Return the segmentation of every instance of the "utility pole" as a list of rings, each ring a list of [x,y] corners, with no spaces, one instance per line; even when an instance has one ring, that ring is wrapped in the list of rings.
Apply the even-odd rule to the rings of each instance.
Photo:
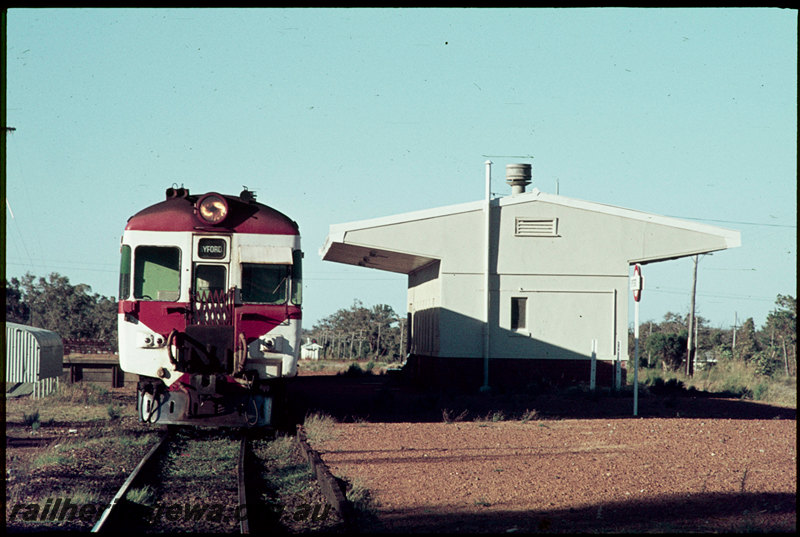
[[[697,357],[698,353],[699,331],[699,315],[695,314],[694,325],[694,361],[696,362]]]
[[[736,336],[737,327],[738,321],[738,315],[736,311],[735,314],[733,329],[732,351],[732,358],[736,359],[735,358]]]
[[[694,368],[694,340],[693,342],[695,307],[695,303],[697,276],[698,254],[693,257],[693,279],[691,299],[690,310],[688,324],[687,359],[686,370],[686,375],[690,377],[693,376]]]
[[[376,353],[375,360],[379,359],[381,352],[380,342],[381,340],[381,324],[382,324],[379,320],[378,325],[378,333],[376,349]]]
[[[405,323],[406,319],[400,317],[400,329],[401,335],[400,350],[399,348],[401,361],[405,360],[405,346],[404,348],[405,342],[404,340],[405,336]]]

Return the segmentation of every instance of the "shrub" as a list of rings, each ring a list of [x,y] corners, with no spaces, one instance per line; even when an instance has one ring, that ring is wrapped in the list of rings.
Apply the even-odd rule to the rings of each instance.
[[[317,412],[308,414],[305,416],[303,427],[306,433],[307,440],[312,443],[321,442],[331,439],[335,436],[335,426],[336,422],[334,418],[326,414]]]
[[[774,352],[770,352],[766,350],[762,350],[753,355],[752,360],[756,374],[764,376],[772,376],[775,372],[780,370],[781,364],[781,360]]]
[[[120,412],[119,408],[112,404],[109,404],[106,409],[109,417],[111,420],[115,420],[119,418],[120,416]]]
[[[39,411],[37,408],[32,414],[23,413],[23,422],[26,426],[30,426],[38,429],[40,422],[40,416]]]
[[[446,408],[442,410],[442,417],[444,423],[451,423],[463,421],[466,417],[469,411],[463,410],[458,416],[453,416],[453,412]]]
[[[366,371],[362,369],[357,362],[352,362],[346,371],[338,373],[341,375],[351,377],[359,377],[359,376],[372,374],[371,369],[375,366],[373,362],[371,368],[368,363]]]
[[[753,390],[752,394],[753,400],[761,400],[766,399],[769,391],[769,387],[766,382],[762,382],[757,384]]]

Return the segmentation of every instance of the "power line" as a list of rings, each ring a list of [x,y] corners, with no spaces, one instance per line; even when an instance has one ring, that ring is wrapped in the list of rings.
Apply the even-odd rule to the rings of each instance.
[[[85,267],[77,267],[73,266],[73,267],[62,265],[53,265],[47,264],[41,265],[37,264],[36,267],[43,269],[57,269],[67,271],[91,271],[96,272],[117,273],[117,270]],[[7,262],[6,265],[25,266],[32,266],[26,263],[12,262]]]
[[[754,222],[736,221],[713,219],[701,218],[697,218],[681,216],[669,215],[665,215],[672,218],[677,218],[701,221],[705,221],[712,222],[745,225],[776,227],[791,228],[795,229],[798,227],[795,225],[775,224]]]
[[[767,298],[743,295],[722,295],[716,294],[698,293],[698,296],[709,298],[718,298],[735,300],[736,299],[761,301],[774,301],[774,298]],[[656,287],[650,290],[652,292],[677,295],[689,295],[691,291],[671,291]]]

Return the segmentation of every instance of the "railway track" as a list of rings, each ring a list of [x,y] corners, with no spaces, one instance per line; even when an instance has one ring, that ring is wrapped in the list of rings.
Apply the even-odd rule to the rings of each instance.
[[[61,437],[52,436],[44,437],[20,437],[6,436],[6,446],[9,448],[19,448],[42,447],[46,446],[61,439]]]
[[[173,486],[171,492],[164,492],[169,490],[169,480],[182,481],[182,469],[171,471],[177,475],[170,476],[168,468],[175,459],[180,459],[185,455],[181,440],[175,430],[168,430],[146,454],[127,478],[91,531],[95,533],[114,533],[140,530],[145,532],[175,529],[174,525],[194,521],[212,520],[223,525],[224,531],[229,532],[234,524],[238,526],[239,533],[248,534],[254,530],[265,531],[265,517],[247,513],[247,505],[256,505],[251,498],[253,489],[252,482],[248,477],[254,474],[250,469],[252,462],[247,433],[242,431],[238,444],[235,472],[219,472],[219,483],[205,482],[206,487],[224,491],[233,476],[236,482],[235,508],[223,510],[221,504],[205,505],[191,502],[183,504],[177,501],[168,506],[156,504],[147,506],[148,498],[155,491],[164,494],[175,494],[176,486],[187,498],[192,495],[191,489],[180,484]],[[185,466],[200,466],[203,461],[188,460],[180,462]],[[195,447],[194,452],[203,452],[203,448]],[[194,440],[199,443],[208,440]],[[214,531],[220,531],[219,525]],[[144,494],[140,491],[151,491]],[[231,502],[226,502],[228,508]]]
[[[282,438],[283,442],[263,441],[248,436],[247,431],[227,431],[183,429],[171,429],[164,433],[136,466],[115,495],[91,531],[98,533],[132,532],[163,533],[194,531],[217,533],[255,533],[310,531],[339,526],[350,527],[351,509],[337,483],[305,441],[302,432],[296,439]],[[287,498],[270,481],[286,482],[286,474],[300,474],[307,461],[308,466],[305,484],[294,488]],[[296,489],[305,490],[309,483],[318,488],[317,496],[303,496]],[[296,446],[294,463],[286,449],[287,440]],[[283,461],[285,468],[275,467],[276,461]],[[274,448],[276,453],[265,454]]]

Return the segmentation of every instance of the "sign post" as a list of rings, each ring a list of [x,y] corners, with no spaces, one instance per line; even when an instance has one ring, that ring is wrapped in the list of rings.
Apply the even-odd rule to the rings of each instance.
[[[642,269],[636,264],[633,268],[633,276],[631,279],[631,291],[633,291],[633,324],[634,322],[633,331],[634,350],[633,359],[633,415],[638,417],[639,413],[639,302],[642,298],[642,289],[644,286],[644,278],[642,275]]]
[[[634,361],[634,380],[633,403],[633,416],[638,416],[638,378],[639,356],[639,302],[641,298],[641,292],[643,288],[643,283],[644,279],[641,273],[640,267],[637,263],[634,268],[634,273],[630,281],[630,287],[633,292],[634,302],[635,300],[634,309],[635,324],[634,331],[635,348]]]

